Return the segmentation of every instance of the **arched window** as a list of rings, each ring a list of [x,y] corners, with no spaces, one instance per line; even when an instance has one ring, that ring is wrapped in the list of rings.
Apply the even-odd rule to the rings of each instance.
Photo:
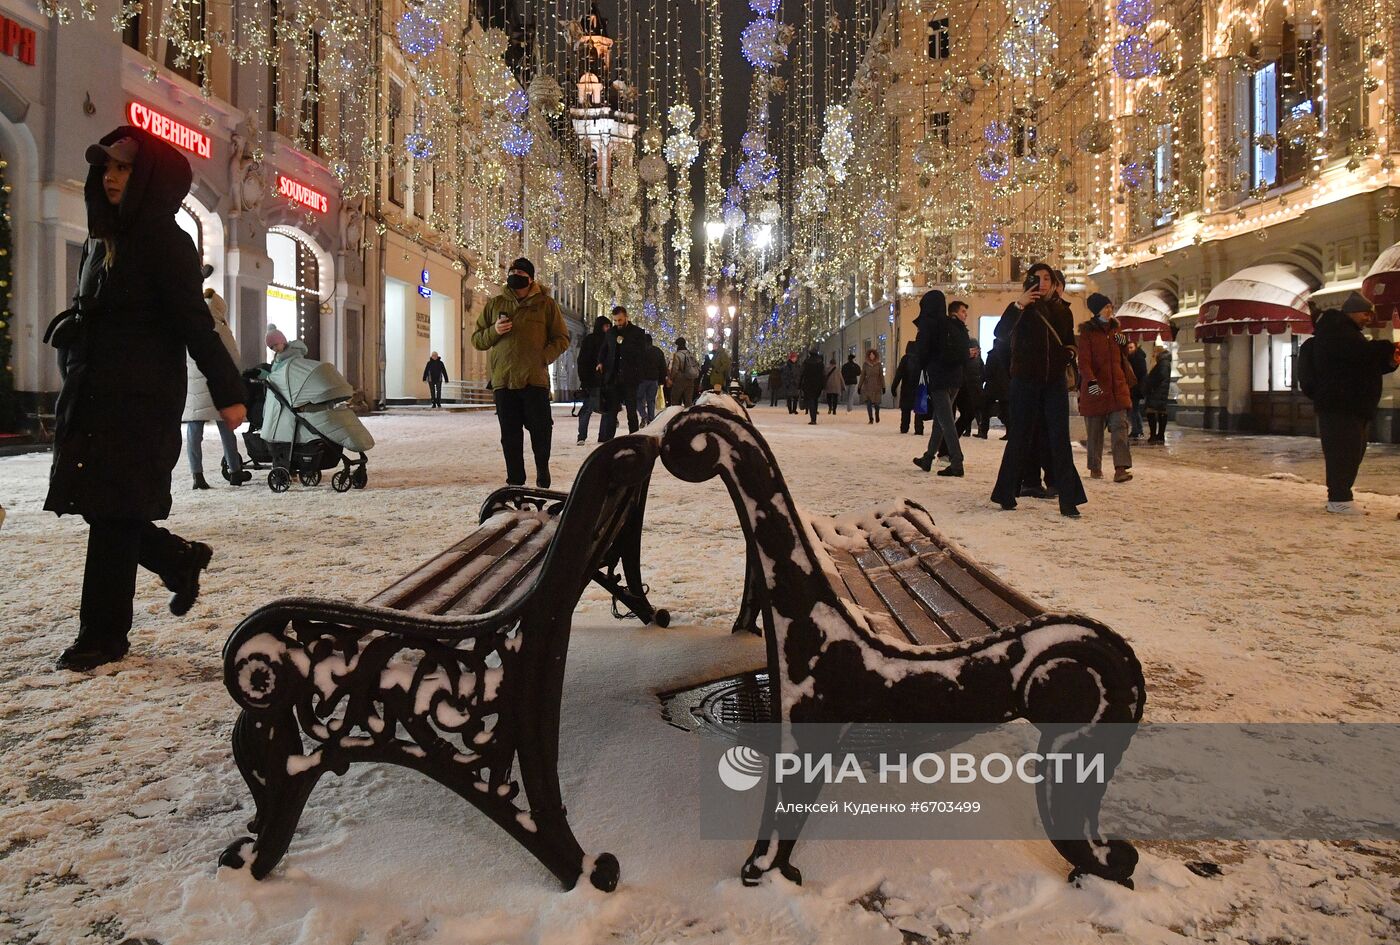
[[[320,276],[316,255],[300,236],[285,228],[275,227],[268,231],[267,250],[273,269],[272,279],[267,291],[267,320],[290,338],[298,338],[307,345],[310,358],[319,358],[320,302],[319,292]]]
[[[190,235],[201,261],[205,260],[203,233],[199,219],[187,204],[182,204],[176,213],[176,221],[180,228]]]

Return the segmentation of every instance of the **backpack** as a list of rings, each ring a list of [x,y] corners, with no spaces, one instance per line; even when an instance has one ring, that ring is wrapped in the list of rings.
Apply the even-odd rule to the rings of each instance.
[[[700,367],[688,349],[682,349],[676,352],[677,365],[676,372],[680,377],[688,379],[698,378],[700,371]]]

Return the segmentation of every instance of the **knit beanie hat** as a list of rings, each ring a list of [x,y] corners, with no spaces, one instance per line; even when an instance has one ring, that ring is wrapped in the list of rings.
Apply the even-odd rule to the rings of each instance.
[[[1087,297],[1086,303],[1092,314],[1097,317],[1102,310],[1112,302],[1107,296],[1096,292]]]
[[[510,269],[518,270],[527,274],[531,279],[535,279],[535,267],[531,261],[523,257],[517,259],[511,263]]]
[[[287,345],[287,339],[283,332],[277,329],[275,325],[269,325],[267,334],[265,340],[266,346],[270,349],[275,349],[277,345]]]
[[[1358,292],[1352,291],[1345,299],[1341,308],[1342,312],[1346,314],[1360,312],[1373,312],[1375,307],[1362,295]]]

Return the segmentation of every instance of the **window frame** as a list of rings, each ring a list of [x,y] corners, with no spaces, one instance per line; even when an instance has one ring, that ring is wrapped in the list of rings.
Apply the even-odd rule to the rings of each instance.
[[[950,19],[949,15],[936,16],[928,22],[928,45],[927,52],[929,60],[938,61],[945,61],[951,59],[951,38]]]

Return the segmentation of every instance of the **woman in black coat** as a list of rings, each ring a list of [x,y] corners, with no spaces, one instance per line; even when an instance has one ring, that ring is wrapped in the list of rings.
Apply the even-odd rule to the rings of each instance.
[[[896,367],[891,385],[891,395],[896,399],[901,415],[900,434],[909,433],[911,416],[913,420],[915,436],[923,436],[925,415],[917,410],[918,388],[921,383],[922,367],[922,360],[918,355],[916,342],[911,341],[907,344],[905,353]]]
[[[826,380],[825,366],[820,351],[813,349],[808,355],[802,367],[800,378],[801,389],[809,416],[809,425],[816,425],[821,396]]]
[[[76,314],[60,316],[51,330],[64,380],[56,409],[56,433],[46,510],[83,516],[90,526],[77,641],[60,656],[58,667],[81,670],[121,659],[127,653],[138,564],[157,574],[173,593],[169,606],[174,615],[186,614],[198,596],[200,573],[213,555],[208,545],[188,542],[152,523],[167,518],[171,507],[171,472],[181,453],[180,421],[186,393],[186,350],[208,380],[213,402],[231,430],[246,418],[242,379],[218,335],[202,295],[200,259],[191,240],[177,224],[174,216],[193,179],[189,164],[173,147],[132,126],[121,126],[85,152],[90,169],[85,186],[89,233],[80,270]]]

